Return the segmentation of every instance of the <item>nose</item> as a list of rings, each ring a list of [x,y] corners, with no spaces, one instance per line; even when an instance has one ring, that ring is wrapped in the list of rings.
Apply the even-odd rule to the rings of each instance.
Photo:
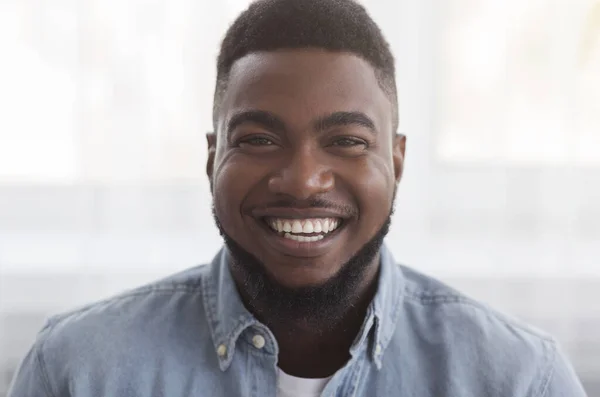
[[[307,150],[300,153],[296,153],[290,158],[288,163],[269,179],[269,188],[272,193],[286,195],[292,197],[297,200],[306,200],[319,194],[325,193],[333,189],[334,185],[334,176],[330,168],[318,160],[317,156]]]

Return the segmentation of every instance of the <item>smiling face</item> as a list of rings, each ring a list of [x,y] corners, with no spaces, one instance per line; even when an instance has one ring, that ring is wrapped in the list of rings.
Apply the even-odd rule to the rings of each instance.
[[[380,232],[390,217],[396,183],[401,177],[404,152],[404,137],[394,135],[392,104],[378,83],[374,69],[364,60],[349,53],[335,53],[318,50],[288,50],[249,54],[234,64],[220,107],[216,135],[209,135],[209,156],[207,169],[213,194],[215,215],[222,232],[238,246],[259,261],[269,277],[282,286],[289,289],[321,286],[335,278],[359,251]]]

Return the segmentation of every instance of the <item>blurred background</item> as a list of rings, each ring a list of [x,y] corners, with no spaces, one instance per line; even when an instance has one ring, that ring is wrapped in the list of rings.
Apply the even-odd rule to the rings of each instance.
[[[210,214],[210,195],[205,173],[205,133],[210,130],[215,64],[220,39],[236,15],[249,3],[245,0],[1,0],[0,5],[0,175],[0,396],[4,395],[13,372],[48,316],[212,259],[221,242]],[[591,396],[600,393],[600,0],[363,0],[389,40],[397,60],[401,129],[408,137],[406,168],[388,244],[400,262],[439,278],[498,309],[552,333],[561,342]]]

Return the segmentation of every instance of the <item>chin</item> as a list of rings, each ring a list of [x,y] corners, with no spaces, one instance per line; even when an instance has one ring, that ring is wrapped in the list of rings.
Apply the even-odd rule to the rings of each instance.
[[[261,262],[266,273],[275,281],[283,286],[292,287],[317,286],[325,284],[336,276],[350,258],[344,258],[332,252],[328,252],[323,255],[312,257],[297,257],[279,254],[273,255],[272,251],[268,256],[257,252],[254,257],[263,258]]]
[[[302,268],[286,269],[287,270],[277,269],[272,269],[265,265],[266,269],[273,281],[285,288],[298,289],[309,287],[322,287],[332,280],[338,272],[341,266],[335,270],[327,271],[316,266],[312,268],[307,268],[311,265],[302,265]]]

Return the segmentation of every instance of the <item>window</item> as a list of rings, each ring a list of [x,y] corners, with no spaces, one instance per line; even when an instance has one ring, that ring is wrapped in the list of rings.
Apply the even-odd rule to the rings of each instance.
[[[208,2],[119,0],[58,0],[50,2],[31,0],[13,0],[0,3],[0,43],[4,51],[3,64],[0,68],[0,105],[4,111],[0,124],[0,184],[19,184],[144,183],[195,180],[204,175],[205,133],[211,126],[212,96],[215,72],[214,67],[220,37],[233,11],[224,6]]]
[[[440,112],[436,150],[437,156],[445,161],[460,163],[485,163],[527,165],[563,165],[600,166],[600,2],[596,0],[503,1],[456,0],[443,3],[446,8],[444,15],[439,60],[441,78],[438,104]]]
[[[76,78],[76,40],[77,20],[73,10],[58,5],[49,9],[41,20],[33,17],[38,13],[33,9],[33,2],[15,1],[0,3],[0,46],[3,50],[2,64],[0,68],[0,106],[2,113],[0,120],[0,181],[20,183],[26,182],[62,183],[74,180],[77,165],[76,130],[77,83]]]

